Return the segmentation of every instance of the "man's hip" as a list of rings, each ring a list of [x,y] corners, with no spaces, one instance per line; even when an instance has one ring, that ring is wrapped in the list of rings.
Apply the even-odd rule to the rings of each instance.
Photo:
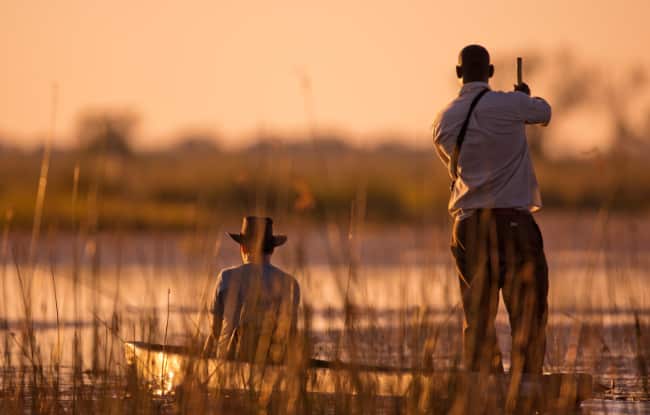
[[[471,216],[454,221],[451,242],[451,250],[462,278],[468,283],[479,275],[490,274],[492,279],[498,277],[499,286],[503,285],[506,274],[516,274],[521,268],[533,266],[536,274],[547,274],[547,269],[543,239],[540,229],[530,212],[525,210],[508,208],[499,208],[495,209],[477,209]],[[540,275],[542,279],[547,275]]]

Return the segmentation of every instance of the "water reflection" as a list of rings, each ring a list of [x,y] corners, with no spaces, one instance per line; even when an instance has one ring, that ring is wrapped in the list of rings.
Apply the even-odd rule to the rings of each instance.
[[[5,367],[16,367],[32,358],[27,334],[33,335],[43,366],[51,365],[57,343],[63,346],[59,362],[65,368],[72,368],[76,359],[83,364],[82,371],[107,371],[114,365],[125,365],[124,342],[133,340],[185,345],[188,335],[201,337],[210,331],[207,306],[213,294],[216,268],[229,259],[223,254],[215,260],[208,249],[204,256],[176,249],[172,240],[165,240],[162,248],[153,249],[150,240],[140,252],[134,247],[123,261],[118,260],[118,250],[104,245],[85,252],[77,268],[65,258],[53,264],[46,256],[40,258],[33,272],[26,268],[22,288],[14,265],[4,264],[2,271],[3,304],[0,310],[0,349]],[[280,260],[298,278],[311,311],[309,325],[314,343],[314,357],[324,359],[340,358],[367,364],[409,366],[418,358],[417,329],[425,328],[437,337],[433,365],[441,370],[454,365],[454,351],[459,349],[461,316],[455,274],[444,244],[433,254],[421,246],[405,243],[405,248],[392,258],[370,253],[351,278],[348,265],[329,264],[319,260],[300,265],[289,255]],[[614,381],[616,388],[602,391],[600,397],[645,399],[637,357],[649,353],[647,341],[638,342],[633,333],[637,318],[644,334],[650,318],[648,274],[642,248],[626,256],[619,253],[574,249],[553,250],[552,245],[548,254],[551,261],[550,317],[546,369],[555,371],[578,368],[594,374],[599,382],[607,387]],[[183,362],[169,354],[152,353],[156,368],[152,373],[153,389],[161,396],[171,393],[174,386],[182,383]],[[355,303],[356,349],[353,353],[339,347],[346,344],[342,299],[349,285],[348,297]],[[504,313],[498,317],[499,340],[507,362],[509,329]],[[567,356],[578,350],[571,367],[567,367]],[[169,326],[168,336],[164,339],[164,326]],[[101,260],[92,260],[100,252]],[[209,373],[218,369],[204,368]],[[172,294],[168,303],[168,288]]]

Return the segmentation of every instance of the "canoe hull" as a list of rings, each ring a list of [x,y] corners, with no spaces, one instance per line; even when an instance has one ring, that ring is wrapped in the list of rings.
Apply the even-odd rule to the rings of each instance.
[[[180,346],[169,346],[140,342],[128,342],[124,344],[126,359],[136,371],[138,377],[148,383],[156,393],[164,394],[171,392],[180,385],[189,374],[206,386],[223,390],[251,390],[264,396],[278,390],[293,393],[303,392],[321,394],[371,395],[408,398],[412,394],[424,391],[438,399],[453,399],[460,389],[468,396],[492,396],[503,399],[514,392],[508,375],[482,376],[476,373],[452,372],[415,372],[390,368],[344,365],[321,361],[312,361],[307,369],[276,365],[256,365],[243,362],[227,361],[209,357],[201,357]],[[576,407],[584,400],[592,398],[592,376],[582,373],[554,373],[525,379],[526,384],[540,385],[537,391],[542,393],[545,406],[556,408]],[[531,389],[514,388],[517,396],[525,396]]]

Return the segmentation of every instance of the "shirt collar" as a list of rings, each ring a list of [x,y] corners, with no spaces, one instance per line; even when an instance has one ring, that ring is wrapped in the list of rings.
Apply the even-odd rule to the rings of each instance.
[[[462,95],[486,88],[490,89],[490,85],[486,82],[476,81],[474,82],[469,82],[464,84],[460,90],[459,95]]]

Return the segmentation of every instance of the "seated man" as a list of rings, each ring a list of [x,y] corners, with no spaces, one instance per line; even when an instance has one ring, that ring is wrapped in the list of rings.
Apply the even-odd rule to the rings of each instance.
[[[271,265],[270,259],[275,247],[286,243],[286,236],[273,234],[271,218],[250,217],[244,217],[241,233],[229,233],[230,237],[240,244],[240,249],[243,265],[221,270],[213,305],[213,320],[212,331],[217,357],[259,363],[271,362],[280,363],[286,359],[288,341],[296,329],[300,292],[298,283],[292,276]]]

